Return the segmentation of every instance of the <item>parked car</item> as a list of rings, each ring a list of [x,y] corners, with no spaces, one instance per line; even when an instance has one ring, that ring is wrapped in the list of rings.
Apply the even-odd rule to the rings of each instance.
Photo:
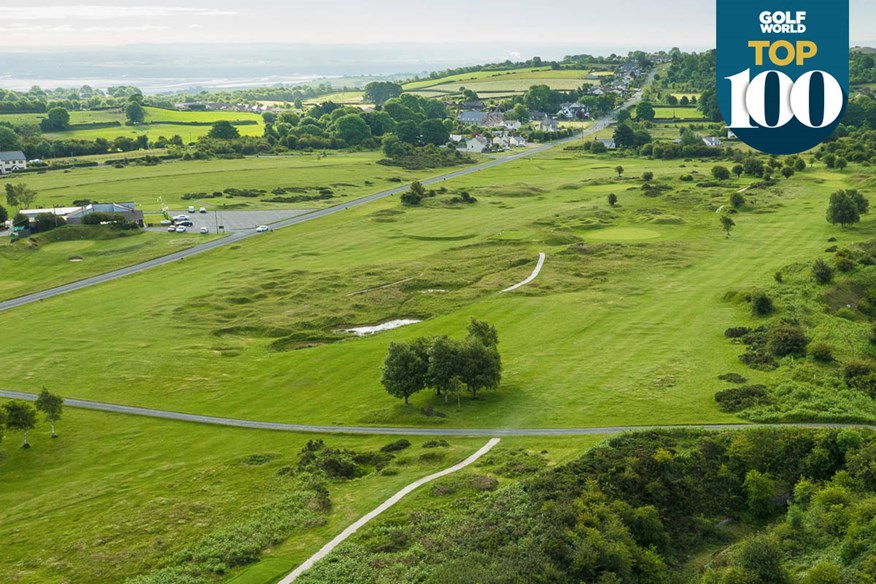
[[[186,227],[183,225],[179,225],[175,227],[175,231],[178,233],[183,233],[187,231]]]
[[[190,213],[194,213],[195,211],[195,207],[191,205],[188,208],[188,212]]]
[[[201,207],[199,210],[199,213],[206,213],[207,211],[205,207]]]
[[[269,229],[267,225],[261,225],[256,228],[257,233],[258,232],[267,232]]]
[[[172,217],[173,221],[176,221],[188,220],[191,218],[187,215],[181,214],[176,216]]]
[[[209,232],[208,228],[206,227],[201,227],[200,229],[200,233],[203,234],[208,234]]]
[[[167,228],[167,231],[171,233],[176,232],[176,226],[172,225]]]
[[[177,221],[177,225],[188,226],[193,226],[193,222],[191,220],[185,219],[187,220],[183,220]]]
[[[166,219],[160,221],[160,225],[165,226],[171,225],[173,222],[170,220],[166,220]]]

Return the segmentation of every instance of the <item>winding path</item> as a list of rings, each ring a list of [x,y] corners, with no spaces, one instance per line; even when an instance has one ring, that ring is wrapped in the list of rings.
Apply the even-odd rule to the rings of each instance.
[[[527,284],[532,281],[537,277],[541,270],[543,266],[545,259],[545,253],[540,252],[538,261],[536,266],[532,273],[524,280],[512,286],[502,290],[501,293],[512,291],[518,288]]]
[[[781,424],[699,424],[585,427],[568,428],[438,428],[320,425],[269,422],[193,414],[71,398],[65,398],[64,404],[71,407],[108,412],[215,425],[291,432],[335,434],[427,436],[558,436],[614,434],[634,430],[688,428],[714,430],[725,430],[776,426]],[[867,428],[876,429],[876,425],[828,423],[796,423],[783,425],[806,428]],[[37,398],[36,394],[18,391],[0,390],[0,397],[33,401]]]
[[[299,566],[292,572],[277,583],[280,584],[291,584],[296,578],[309,569],[318,561],[330,553],[340,544],[356,532],[360,528],[389,508],[393,506],[405,496],[422,485],[439,478],[458,471],[470,465],[492,449],[501,440],[497,438],[492,438],[476,452],[458,464],[428,476],[422,478],[406,486],[369,513],[365,515],[347,528]]]

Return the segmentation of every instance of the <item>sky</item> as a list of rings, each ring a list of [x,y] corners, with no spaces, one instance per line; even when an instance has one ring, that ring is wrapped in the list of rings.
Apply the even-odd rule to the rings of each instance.
[[[143,0],[92,0],[88,3],[45,0],[33,0],[0,6],[0,50],[34,50],[47,47],[86,47],[152,43],[308,43],[323,44],[402,43],[457,44],[461,43],[532,44],[579,44],[587,47],[640,44],[644,47],[710,48],[714,46],[714,3],[701,0],[549,0],[542,2],[515,0],[265,0],[242,2],[238,0],[155,0],[154,5]],[[869,0],[851,0],[851,39],[864,41],[876,37],[876,3]]]

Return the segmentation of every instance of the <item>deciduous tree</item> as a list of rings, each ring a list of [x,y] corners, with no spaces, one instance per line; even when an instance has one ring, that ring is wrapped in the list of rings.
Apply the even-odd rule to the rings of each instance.
[[[410,343],[391,343],[383,366],[381,382],[389,394],[395,397],[403,398],[406,405],[410,396],[425,388],[428,364]]]
[[[22,448],[29,448],[30,446],[27,440],[27,432],[35,426],[37,417],[36,411],[31,403],[15,400],[6,403],[3,407],[6,417],[6,427],[11,430],[21,431],[23,435],[23,441]]]
[[[44,414],[46,421],[50,422],[51,426],[52,438],[58,437],[55,431],[55,422],[61,417],[63,406],[63,399],[60,395],[52,394],[44,386],[41,392],[35,402],[36,409]]]

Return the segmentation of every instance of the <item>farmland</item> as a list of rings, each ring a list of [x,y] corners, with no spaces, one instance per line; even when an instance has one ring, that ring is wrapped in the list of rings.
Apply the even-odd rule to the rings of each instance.
[[[376,164],[382,155],[373,153],[341,153],[324,156],[316,154],[205,161],[169,161],[156,166],[129,165],[123,168],[101,166],[18,176],[8,179],[25,183],[38,193],[37,202],[43,206],[67,206],[74,200],[84,198],[103,201],[133,201],[143,210],[161,210],[162,202],[174,209],[184,208],[190,204],[227,209],[258,209],[284,207],[310,208],[372,193],[405,181],[414,180],[424,174]],[[271,190],[288,187],[301,194],[317,195],[322,188],[330,188],[335,196],[331,199],[301,203],[264,203],[262,199],[275,197]],[[182,199],[183,194],[198,193],[209,195],[229,188],[244,189],[262,189],[266,193],[257,197]]]
[[[59,132],[48,132],[43,135],[48,139],[73,139],[94,140],[98,138],[112,140],[119,136],[134,138],[143,134],[148,135],[150,140],[154,140],[161,136],[168,138],[178,133],[185,141],[192,141],[207,134],[213,122],[224,120],[235,122],[245,122],[245,125],[239,125],[238,129],[242,136],[261,136],[265,127],[260,115],[249,113],[214,111],[196,112],[187,112],[149,107],[145,107],[146,115],[145,124],[136,126],[126,126],[124,114],[119,109],[87,111],[70,111],[70,122],[71,126],[91,124],[118,124],[113,126],[93,128],[81,127]],[[40,119],[46,118],[45,114],[2,114],[0,120],[16,125],[27,124],[39,124]],[[191,125],[194,123],[206,125]]]
[[[404,90],[430,97],[459,94],[461,87],[472,90],[484,97],[501,97],[523,94],[531,85],[544,84],[556,90],[568,90],[577,89],[584,84],[598,84],[598,80],[584,78],[591,74],[602,75],[598,73],[576,70],[552,70],[548,68],[536,68],[534,69],[519,69],[504,71],[484,71],[462,74],[431,80],[416,81],[403,85]]]

